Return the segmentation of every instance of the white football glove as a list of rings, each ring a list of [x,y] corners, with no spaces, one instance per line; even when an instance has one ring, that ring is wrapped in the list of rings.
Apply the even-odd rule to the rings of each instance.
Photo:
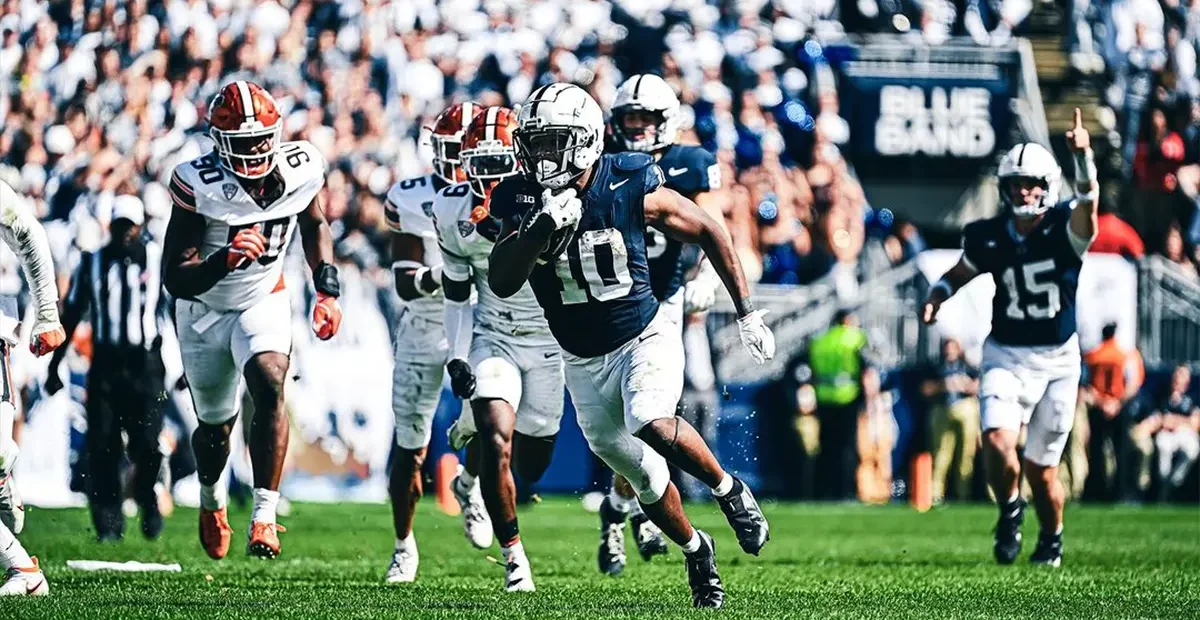
[[[684,314],[689,314],[707,311],[715,304],[718,289],[721,284],[720,279],[711,263],[707,260],[702,262],[696,277],[685,284],[684,293]]]
[[[755,361],[759,364],[773,358],[775,351],[775,343],[773,333],[765,324],[762,318],[769,310],[756,310],[738,319],[739,335],[742,343]]]
[[[550,189],[545,189],[542,195],[542,207],[538,217],[549,217],[554,225],[554,229],[558,230],[577,225],[582,215],[582,201],[576,197],[576,191],[573,187],[557,194]]]

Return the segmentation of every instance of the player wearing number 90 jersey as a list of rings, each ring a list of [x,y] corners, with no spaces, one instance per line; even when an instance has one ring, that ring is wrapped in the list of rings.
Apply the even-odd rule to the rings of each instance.
[[[1024,503],[1017,490],[1022,468],[1032,488],[1042,533],[1031,559],[1035,563],[1058,566],[1062,557],[1063,492],[1056,471],[1073,424],[1081,369],[1081,358],[1075,319],[1075,294],[1083,257],[1096,231],[1095,207],[1098,191],[1089,140],[1076,109],[1076,126],[1067,136],[1075,156],[1076,198],[1067,203],[1058,203],[1061,171],[1053,155],[1039,144],[1017,144],[1001,159],[998,175],[1001,201],[1008,209],[998,217],[969,224],[963,229],[963,257],[933,288],[924,309],[924,320],[932,324],[942,303],[976,275],[989,274],[996,284],[991,333],[984,345],[980,389],[981,415],[989,483],[1001,510],[995,530],[994,556],[1001,565],[1013,562],[1020,551]],[[1024,452],[1025,468],[1018,466],[1017,439],[1023,425],[1028,427]]]
[[[316,294],[312,328],[320,340],[333,337],[340,326],[339,281],[333,261],[332,238],[318,197],[325,179],[325,159],[309,142],[280,142],[282,116],[272,96],[255,83],[236,81],[224,85],[209,107],[210,133],[216,145],[211,153],[175,167],[169,185],[173,208],[164,243],[163,284],[176,299],[175,316],[184,369],[199,422],[192,439],[201,486],[200,541],[210,557],[220,559],[228,552],[231,531],[226,516],[226,483],[221,479],[228,457],[228,439],[240,400],[240,386],[243,375],[255,406],[254,430],[249,441],[255,474],[254,507],[247,544],[248,554],[271,558],[280,553],[275,511],[284,457],[288,424],[284,406],[284,390],[291,349],[291,306],[284,288],[282,260],[297,228],[302,236]]]

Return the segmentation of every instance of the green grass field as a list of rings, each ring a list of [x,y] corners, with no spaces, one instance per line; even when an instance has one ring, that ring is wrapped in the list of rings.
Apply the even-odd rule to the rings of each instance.
[[[170,519],[164,537],[154,544],[141,539],[133,520],[127,541],[119,545],[94,543],[85,510],[31,510],[23,542],[40,559],[53,587],[50,599],[0,601],[0,618],[363,618],[672,617],[693,614],[679,551],[643,564],[629,540],[630,564],[622,578],[602,578],[595,568],[596,515],[584,512],[578,501],[564,497],[524,509],[519,518],[539,591],[529,595],[505,595],[501,590],[503,569],[488,559],[499,551],[477,552],[464,540],[458,519],[445,516],[424,501],[416,524],[422,565],[417,583],[390,587],[381,581],[393,546],[388,509],[382,505],[296,505],[285,524],[283,557],[272,562],[246,558],[244,552],[245,511],[230,516],[237,533],[229,559],[214,563],[203,554],[196,539],[195,511],[181,509]],[[726,608],[716,613],[732,618],[1130,618],[1200,618],[1200,509],[1069,507],[1064,566],[1058,570],[1031,567],[1027,560],[1037,527],[1027,518],[1025,551],[1017,566],[999,567],[990,560],[990,536],[995,510],[987,506],[960,506],[919,514],[907,508],[766,504],[773,537],[760,558],[743,555],[714,505],[689,507],[698,524],[717,537],[719,563],[728,593]],[[137,560],[181,563],[183,573],[86,573],[67,568],[67,559]]]

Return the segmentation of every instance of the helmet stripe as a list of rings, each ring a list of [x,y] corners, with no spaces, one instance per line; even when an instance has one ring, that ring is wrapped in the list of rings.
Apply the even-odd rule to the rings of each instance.
[[[239,80],[235,82],[239,92],[239,96],[241,100],[242,110],[246,122],[253,122],[255,118],[253,99],[248,85],[245,81]]]
[[[493,140],[497,139],[496,132],[498,114],[500,109],[499,107],[494,106],[487,109],[487,116],[485,120],[485,140]]]
[[[473,103],[468,101],[469,102],[463,102],[461,106],[461,131],[465,134],[474,116]]]
[[[1020,168],[1023,164],[1023,157],[1027,147],[1027,144],[1022,144],[1021,149],[1018,155],[1017,162],[1017,167]]]
[[[635,101],[638,100],[640,93],[640,88],[645,75],[636,75],[636,81],[634,85],[634,89],[633,98]]]

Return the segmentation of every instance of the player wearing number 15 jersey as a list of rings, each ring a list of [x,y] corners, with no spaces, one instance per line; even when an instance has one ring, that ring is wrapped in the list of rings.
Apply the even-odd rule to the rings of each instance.
[[[1075,293],[1083,256],[1095,235],[1097,188],[1089,138],[1076,109],[1076,127],[1067,134],[1074,156],[1077,197],[1068,203],[1057,203],[1061,171],[1053,155],[1041,145],[1030,143],[1014,146],[1001,160],[998,173],[1001,201],[1008,211],[996,218],[975,222],[963,228],[963,257],[933,288],[924,309],[924,320],[932,324],[942,303],[969,280],[986,272],[996,283],[991,334],[984,344],[980,396],[986,469],[990,486],[1001,508],[995,532],[994,555],[999,564],[1012,564],[1020,550],[1024,503],[1019,494],[1020,463],[1017,454],[1018,435],[1023,424],[1028,426],[1024,455],[1026,471],[1041,528],[1038,544],[1031,558],[1034,563],[1058,567],[1062,556],[1062,518],[1064,494],[1056,472],[1074,420],[1081,365],[1075,318]]]
[[[490,258],[488,280],[498,297],[516,296],[528,281],[564,354],[566,383],[576,409],[579,424],[592,451],[632,485],[647,516],[684,551],[694,606],[719,608],[724,599],[711,537],[693,528],[683,511],[678,491],[669,480],[667,458],[711,487],[745,551],[757,554],[768,538],[767,523],[748,488],[723,470],[694,428],[674,415],[682,388],[683,352],[680,328],[662,313],[652,291],[645,238],[648,225],[682,241],[700,243],[725,283],[738,310],[743,343],[760,362],[773,355],[774,340],[758,312],[750,308],[745,280],[729,239],[713,219],[684,196],[663,187],[663,174],[650,156],[641,152],[602,156],[604,123],[598,104],[580,87],[559,82],[538,88],[520,110],[515,136],[518,158],[529,177],[508,177],[492,190],[490,211],[505,222]]]
[[[298,228],[317,291],[312,326],[319,339],[330,339],[340,327],[339,280],[333,261],[332,238],[318,196],[325,180],[325,159],[310,142],[280,142],[282,117],[271,95],[255,83],[237,81],[224,85],[210,105],[208,119],[214,152],[175,167],[169,186],[174,206],[164,242],[164,286],[176,298],[175,315],[183,363],[199,422],[192,438],[200,483],[200,540],[209,557],[220,560],[229,550],[231,531],[226,514],[226,482],[222,475],[229,455],[229,437],[238,409],[243,375],[255,406],[249,441],[254,481],[254,504],[246,552],[271,559],[280,553],[276,508],[288,434],[288,421],[284,408],[284,389],[291,348],[291,306],[284,285],[281,260]]]

